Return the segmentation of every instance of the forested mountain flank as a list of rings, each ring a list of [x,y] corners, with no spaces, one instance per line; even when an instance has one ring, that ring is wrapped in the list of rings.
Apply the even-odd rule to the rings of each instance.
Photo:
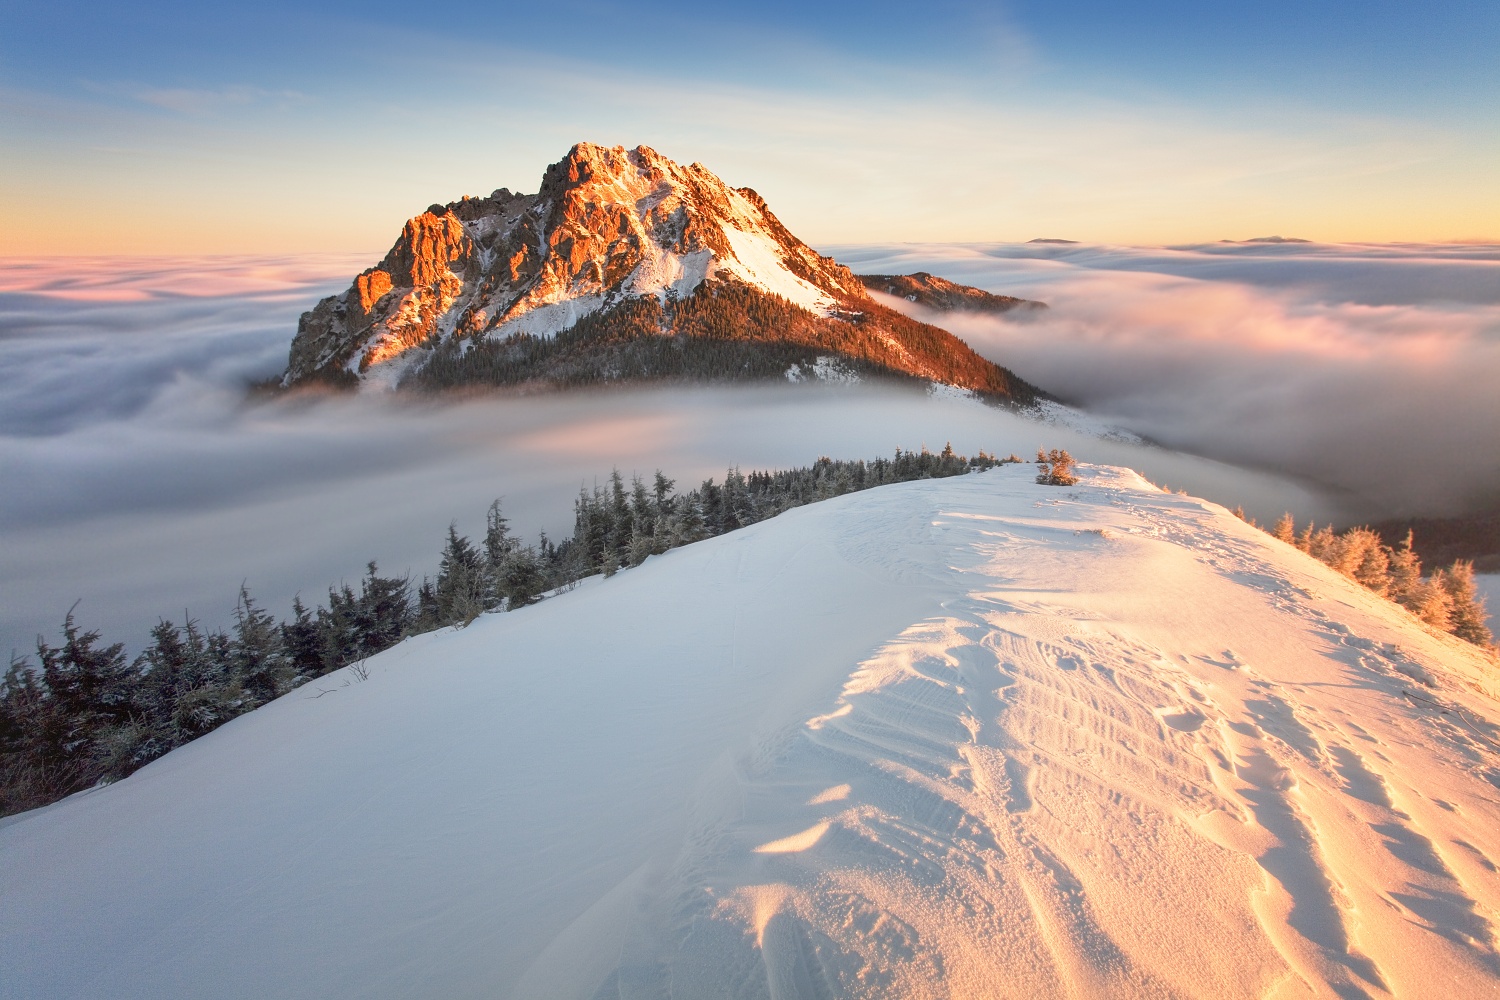
[[[404,387],[429,390],[465,386],[540,385],[562,387],[626,380],[645,381],[811,380],[826,377],[861,378],[954,385],[992,402],[1026,406],[1051,397],[1013,373],[984,359],[953,335],[869,300],[855,313],[820,316],[733,280],[704,283],[685,300],[630,299],[585,317],[549,338],[519,332],[501,340],[487,339],[467,343],[451,339],[438,344],[427,361],[400,381]]]

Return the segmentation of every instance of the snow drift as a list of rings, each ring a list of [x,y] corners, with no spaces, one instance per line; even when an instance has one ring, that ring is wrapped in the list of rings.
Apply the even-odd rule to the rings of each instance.
[[[1161,492],[1127,470],[1087,467],[1077,488],[1042,488],[1025,466],[851,494],[668,555],[530,608],[417,638],[297,691],[110,785],[0,826],[0,994],[31,997],[571,997],[1418,996],[1491,994],[1500,975],[1495,936],[1500,838],[1494,664],[1207,502]]]

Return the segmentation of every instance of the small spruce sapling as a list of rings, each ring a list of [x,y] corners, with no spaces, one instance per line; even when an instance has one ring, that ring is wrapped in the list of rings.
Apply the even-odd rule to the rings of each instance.
[[[1458,637],[1479,646],[1489,646],[1493,639],[1487,624],[1487,610],[1484,599],[1477,591],[1472,562],[1459,560],[1443,573],[1439,581],[1450,599],[1450,619],[1449,630]]]
[[[440,564],[436,587],[438,617],[442,624],[469,624],[486,610],[486,592],[489,588],[483,556],[466,537],[457,535],[455,523],[450,525],[447,541]]]
[[[1285,512],[1276,522],[1273,528],[1272,533],[1275,538],[1290,545],[1296,545],[1296,537],[1295,522],[1290,512]]]
[[[1066,450],[1054,449],[1047,451],[1039,448],[1036,461],[1040,469],[1035,481],[1040,485],[1070,486],[1078,483],[1078,477],[1074,474],[1075,460]]]

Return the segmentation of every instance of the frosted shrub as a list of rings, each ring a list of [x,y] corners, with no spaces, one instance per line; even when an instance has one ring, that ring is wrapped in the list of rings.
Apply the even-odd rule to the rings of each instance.
[[[1474,578],[1473,563],[1466,561],[1456,561],[1449,569],[1441,572],[1440,581],[1451,601],[1450,623],[1449,630],[1454,634],[1472,643],[1483,645],[1492,641],[1486,622],[1486,609],[1484,600],[1479,597]]]
[[[1045,485],[1068,486],[1076,484],[1079,478],[1073,473],[1075,461],[1066,450],[1054,449],[1047,451],[1039,448],[1036,461],[1039,467],[1036,483]]]

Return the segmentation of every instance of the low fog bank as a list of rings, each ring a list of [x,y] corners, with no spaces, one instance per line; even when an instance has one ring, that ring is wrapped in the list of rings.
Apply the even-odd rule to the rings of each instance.
[[[25,653],[39,632],[53,638],[68,606],[80,598],[79,622],[136,646],[158,617],[188,614],[210,624],[226,623],[240,582],[280,615],[296,593],[319,600],[328,584],[357,577],[371,558],[387,572],[432,573],[448,522],[477,537],[488,502],[500,496],[517,532],[532,540],[543,529],[556,539],[571,532],[573,496],[615,468],[647,477],[657,468],[688,486],[736,465],[744,469],[807,465],[821,455],[873,459],[901,447],[1031,453],[1039,446],[1066,447],[1085,460],[1131,465],[1157,480],[1271,517],[1288,504],[1332,516],[1327,502],[1295,484],[1168,452],[1099,440],[970,402],[934,399],[919,393],[789,386],[785,388],[684,389],[496,398],[444,405],[349,397],[238,408],[231,393],[202,386],[193,420],[181,397],[170,421],[155,411],[132,420],[104,422],[60,435],[0,438],[0,462],[18,473],[0,482],[0,600],[6,610],[0,644]]]
[[[5,374],[0,390],[0,425],[7,435],[51,434],[96,422],[132,417],[151,407],[172,408],[178,391],[196,392],[196,381],[234,387],[279,373],[285,366],[288,346],[299,315],[319,298],[347,286],[351,276],[369,263],[349,255],[309,255],[288,257],[0,259],[0,368]]]
[[[854,245],[822,248],[859,273],[901,273],[941,267],[950,280],[989,281],[1007,295],[1040,289],[1055,281],[1066,281],[1081,271],[1138,272],[1249,285],[1268,290],[1292,289],[1304,300],[1371,305],[1500,305],[1500,244],[1348,244],[1225,242],[1172,247],[1137,247],[1106,245],[1043,243]]]
[[[1289,508],[1301,518],[1345,519],[1412,501],[1439,507],[1494,472],[1494,383],[1495,318],[1482,305],[1381,307],[1332,303],[1313,291],[1104,267],[1050,258],[1024,259],[973,248],[901,247],[842,253],[861,271],[926,269],[1001,291],[1044,297],[1054,306],[1035,324],[970,320],[946,325],[1040,384],[1169,443],[1229,461],[1286,469],[1291,476],[1268,475],[1216,461],[1096,439],[967,402],[892,391],[806,387],[685,389],[503,397],[448,404],[342,397],[245,405],[243,383],[279,371],[299,313],[369,262],[362,258],[242,258],[205,261],[3,262],[0,273],[0,487],[0,649],[28,652],[39,632],[51,638],[75,599],[80,623],[138,647],[157,617],[188,614],[214,626],[228,622],[240,581],[279,615],[296,593],[317,601],[330,583],[357,577],[371,558],[389,572],[432,573],[448,522],[477,535],[489,500],[501,496],[519,534],[567,534],[576,490],[615,468],[648,476],[657,467],[686,486],[735,465],[748,469],[809,464],[820,455],[867,459],[923,446],[1031,454],[1039,446],[1068,448],[1083,460],[1120,464],[1266,520]]]
[[[1340,498],[1347,520],[1461,513],[1500,501],[1500,246],[1324,246],[1312,244],[1225,244],[1159,250],[1024,243],[994,246],[912,246],[834,248],[839,257],[861,272],[905,272],[922,269],[1002,293],[1045,300],[1051,309],[1013,318],[933,316],[899,301],[892,304],[948,327],[984,354],[1052,392],[1169,446],[1246,467],[1268,469],[1321,484]]]

